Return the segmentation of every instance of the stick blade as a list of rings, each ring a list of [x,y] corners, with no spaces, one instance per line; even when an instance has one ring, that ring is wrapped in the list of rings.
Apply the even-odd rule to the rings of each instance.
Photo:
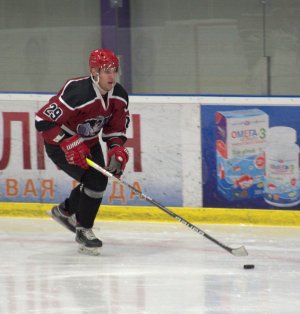
[[[230,252],[235,256],[247,256],[248,254],[248,253],[245,247],[243,246],[240,247],[235,249],[230,250],[232,251]]]

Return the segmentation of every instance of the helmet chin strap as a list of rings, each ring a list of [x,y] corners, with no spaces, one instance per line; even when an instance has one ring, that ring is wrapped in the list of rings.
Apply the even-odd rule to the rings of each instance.
[[[100,77],[99,78],[99,73],[97,73],[95,77],[91,74],[91,78],[93,82],[97,87],[100,91],[101,95],[105,95],[108,91],[105,90],[100,87],[99,83]],[[96,76],[96,80],[95,78]]]

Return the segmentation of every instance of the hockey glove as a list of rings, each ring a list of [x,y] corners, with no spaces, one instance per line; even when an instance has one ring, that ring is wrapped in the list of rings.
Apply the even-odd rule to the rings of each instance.
[[[122,146],[118,146],[116,147],[111,148],[113,149],[108,150],[108,161],[106,169],[108,171],[117,177],[119,177],[122,175],[129,158],[129,156],[128,152],[126,148]]]
[[[76,165],[84,169],[88,169],[89,167],[86,161],[86,157],[91,155],[90,154],[90,150],[83,141],[83,139],[78,135],[73,135],[73,136],[62,141],[60,145],[61,149],[64,151],[67,162],[70,164]]]

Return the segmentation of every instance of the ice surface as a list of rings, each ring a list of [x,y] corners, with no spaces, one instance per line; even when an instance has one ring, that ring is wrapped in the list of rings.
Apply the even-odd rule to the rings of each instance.
[[[223,225],[204,225],[198,226],[203,230],[230,247],[238,247],[244,244],[250,256],[240,257],[234,256],[195,232],[178,223],[168,224],[97,221],[94,231],[104,242],[101,256],[87,256],[78,254],[74,236],[51,219],[9,219],[1,218],[0,223],[0,249],[1,254],[0,273],[0,314],[69,314],[107,314],[192,314],[271,313],[290,314],[300,313],[300,227],[266,227]],[[243,270],[243,264],[255,264],[255,269]]]

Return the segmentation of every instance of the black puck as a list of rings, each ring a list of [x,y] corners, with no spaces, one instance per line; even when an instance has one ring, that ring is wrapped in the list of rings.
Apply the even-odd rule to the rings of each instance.
[[[251,264],[245,264],[244,267],[244,269],[254,269],[255,267],[255,265]]]

